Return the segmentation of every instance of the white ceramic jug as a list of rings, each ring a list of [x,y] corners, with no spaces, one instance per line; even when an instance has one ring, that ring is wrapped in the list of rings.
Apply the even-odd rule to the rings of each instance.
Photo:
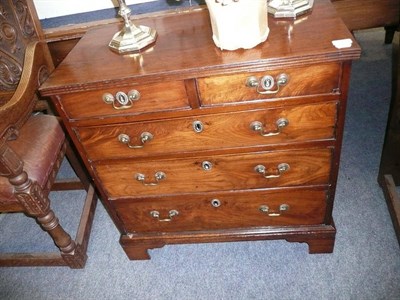
[[[241,48],[247,49],[252,48],[266,40],[269,33],[268,23],[267,0],[205,0],[209,10],[213,34],[213,38],[214,42],[220,49],[233,50]]]

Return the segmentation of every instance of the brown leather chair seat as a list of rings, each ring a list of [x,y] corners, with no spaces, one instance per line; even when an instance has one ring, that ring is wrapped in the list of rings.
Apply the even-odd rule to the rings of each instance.
[[[23,126],[19,132],[18,139],[9,142],[9,145],[21,159],[24,163],[24,169],[30,176],[31,180],[36,181],[47,195],[54,180],[54,174],[56,174],[60,166],[54,166],[54,162],[58,161],[56,157],[60,152],[65,140],[65,135],[58,121],[54,116],[44,115],[37,115],[28,119],[27,123]],[[14,188],[5,177],[0,177],[0,211],[22,211],[24,210],[14,195]]]

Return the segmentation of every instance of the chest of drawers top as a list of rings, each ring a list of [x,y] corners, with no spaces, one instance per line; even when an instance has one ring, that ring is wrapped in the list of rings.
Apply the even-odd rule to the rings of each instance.
[[[208,11],[203,9],[178,14],[174,13],[140,19],[136,23],[149,26],[158,30],[158,38],[154,46],[138,55],[121,55],[111,52],[107,45],[122,24],[113,24],[89,31],[41,87],[42,96],[94,90],[118,86],[180,81],[186,79],[217,75],[227,75],[245,72],[250,69],[254,71],[274,70],[297,66],[357,59],[360,54],[360,49],[350,33],[337,15],[328,0],[315,1],[313,13],[295,20],[286,20],[269,18],[270,33],[267,41],[252,49],[231,51],[222,51],[214,45]],[[351,47],[340,49],[335,48],[332,41],[350,38],[353,42]],[[174,88],[179,89],[175,83]]]

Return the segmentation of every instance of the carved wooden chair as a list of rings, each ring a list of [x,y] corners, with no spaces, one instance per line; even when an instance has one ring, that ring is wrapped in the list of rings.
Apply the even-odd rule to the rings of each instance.
[[[43,32],[32,0],[2,0],[0,4],[0,106],[10,99],[17,87],[22,73],[26,47],[30,42],[38,40],[44,40]],[[50,109],[46,101],[38,101],[35,105],[37,110],[46,111]]]
[[[34,22],[29,21],[30,0],[7,0],[0,2],[0,82],[2,87],[0,96],[0,213],[21,212],[36,219],[37,223],[50,235],[59,251],[52,253],[0,253],[0,266],[68,266],[72,268],[83,268],[87,258],[86,252],[97,199],[94,189],[73,150],[70,146],[58,118],[54,116],[41,113],[32,114],[38,102],[36,94],[39,86],[54,68],[46,43],[33,38],[31,42],[27,42],[29,36],[37,37],[32,27]],[[50,205],[49,194],[51,190],[67,190],[70,189],[86,189],[87,193],[75,240],[62,228]],[[56,177],[65,154],[80,180],[56,181]],[[23,51],[23,63],[19,63],[19,57]]]

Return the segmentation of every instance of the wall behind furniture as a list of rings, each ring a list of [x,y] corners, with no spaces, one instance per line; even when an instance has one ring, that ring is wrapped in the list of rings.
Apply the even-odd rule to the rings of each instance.
[[[40,20],[42,19],[74,14],[105,9],[114,7],[118,7],[118,0],[33,0]],[[133,4],[156,1],[157,0],[126,0],[126,4],[130,5]]]

